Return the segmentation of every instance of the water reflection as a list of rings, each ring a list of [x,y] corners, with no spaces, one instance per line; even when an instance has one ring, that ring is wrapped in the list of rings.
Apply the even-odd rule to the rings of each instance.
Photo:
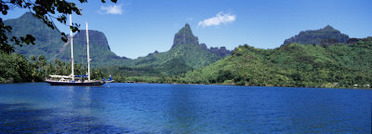
[[[1,118],[0,127],[0,133],[128,133],[133,131],[125,128],[117,127],[109,125],[97,123],[96,118],[87,116],[83,116],[78,114],[71,111],[66,113],[63,109],[36,109],[30,108],[31,104],[24,103],[16,104],[6,104],[0,103],[0,120]],[[63,112],[64,115],[71,113],[68,117],[64,116],[59,116],[51,115],[51,113],[56,113]],[[48,115],[48,119],[44,118]]]
[[[168,116],[167,120],[170,128],[174,130],[172,131],[179,132],[190,133],[194,131],[198,131],[198,126],[196,122],[199,122],[200,118],[199,117],[203,115],[200,115],[200,116],[196,114],[196,108],[198,108],[195,102],[196,98],[200,96],[191,93],[194,91],[189,90],[187,86],[183,85],[185,87],[179,88],[178,86],[174,86],[172,85],[169,91],[170,91],[170,96],[169,100],[167,100],[168,104],[167,109],[168,107],[168,111],[166,113]]]
[[[108,87],[53,87],[39,83],[31,83],[27,84],[18,84],[0,85],[0,133],[334,133],[370,133],[370,128],[372,92],[368,90],[319,89],[297,88],[240,87],[230,86],[218,86],[151,84],[121,84],[113,83]]]

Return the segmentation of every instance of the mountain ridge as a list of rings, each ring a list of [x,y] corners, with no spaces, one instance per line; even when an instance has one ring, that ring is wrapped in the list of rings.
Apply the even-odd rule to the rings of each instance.
[[[230,53],[225,47],[221,47],[221,52],[222,51],[226,53],[218,55],[220,48],[215,48],[215,52],[211,51],[207,48],[205,44],[199,44],[198,37],[193,34],[190,25],[186,23],[184,27],[183,27],[175,34],[174,38],[174,42],[171,48],[167,51],[163,52],[159,52],[155,51],[154,53],[150,53],[144,57],[140,57],[134,60],[134,67],[144,67],[142,68],[152,67],[166,72],[166,74],[173,74],[171,75],[177,74],[184,73],[193,69],[201,68],[214,62],[224,57]],[[173,67],[178,68],[178,70],[173,69]],[[184,71],[178,71],[182,69]]]
[[[242,85],[267,86],[289,86],[312,87],[353,87],[354,84],[362,85],[366,85],[372,82],[371,63],[372,37],[361,39],[351,38],[330,26],[327,26],[318,30],[309,30],[300,32],[299,34],[285,41],[286,44],[274,49],[259,49],[246,45],[236,47],[232,53],[224,47],[217,48],[213,47],[207,48],[207,45],[203,43],[199,44],[199,40],[192,32],[191,25],[187,24],[177,32],[174,37],[174,41],[171,48],[165,52],[155,52],[143,57],[138,58],[133,60],[118,56],[111,51],[106,36],[101,32],[94,30],[89,30],[92,48],[91,52],[95,54],[91,58],[95,67],[108,67],[103,69],[116,77],[126,77],[130,75],[143,77],[150,76],[159,77],[170,84],[172,78],[177,80],[181,83],[198,83],[211,84],[218,83]],[[22,36],[26,33],[34,35],[36,39],[36,45],[29,45],[21,47],[16,47],[16,53],[20,53],[28,57],[33,54],[44,55],[50,61],[54,59],[63,59],[64,63],[69,61],[69,44],[61,41],[59,29],[50,29],[29,14],[25,14],[19,18],[18,22],[14,19],[3,21],[10,25],[13,24],[14,30],[12,34]],[[82,31],[74,35],[75,58],[76,63],[80,63],[85,64],[86,60],[85,31]],[[302,41],[306,43],[301,44]]]
[[[120,62],[125,62],[129,58],[117,56],[115,53],[114,54],[111,50],[106,37],[102,32],[95,30],[88,30],[89,34],[90,46],[90,55],[92,66],[97,66],[98,67],[106,65],[104,64],[110,64],[119,65],[122,63]],[[76,63],[79,63],[86,64],[87,57],[86,56],[86,30],[82,29],[77,33],[73,36],[74,40],[74,59]],[[64,50],[58,54],[57,54],[56,58],[64,61],[68,61],[70,58],[70,45],[68,44],[67,43],[70,43],[70,40],[65,44],[67,44],[64,48]]]
[[[320,45],[331,45],[339,43],[345,43],[349,40],[349,36],[340,32],[340,31],[336,29],[329,25],[328,25],[323,28],[316,30],[310,30],[302,31],[298,34],[288,39],[286,39],[282,45],[288,45],[286,44],[296,43],[308,45],[313,45],[311,44]]]
[[[306,45],[293,43],[274,49],[260,49],[245,45],[240,46],[235,49],[232,56],[227,57],[203,68],[188,72],[180,81],[184,81],[190,83],[217,84],[250,85],[248,86],[268,86],[313,87],[342,88],[360,87],[361,88],[369,88],[372,81],[372,71],[371,67],[372,61],[371,57],[372,43],[372,37],[369,37],[363,42],[348,45],[344,44],[338,44],[326,47],[315,45]]]
[[[89,30],[90,42],[90,49],[92,62],[91,63],[93,68],[97,67],[112,66],[124,66],[134,68],[146,68],[151,67],[160,70],[165,70],[167,75],[167,70],[171,70],[172,66],[180,66],[175,63],[184,66],[183,72],[197,68],[200,68],[216,61],[232,53],[224,47],[217,48],[212,46],[211,49],[206,48],[206,44],[199,44],[198,37],[193,35],[190,25],[186,23],[175,35],[171,49],[165,52],[160,52],[151,53],[144,57],[140,57],[136,59],[129,59],[125,57],[121,57],[112,52],[110,46],[104,33],[96,30]],[[33,46],[16,47],[16,52],[24,55],[27,57],[43,55],[50,62],[57,59],[67,62],[70,60],[70,40],[64,43],[61,39],[61,33],[57,28],[52,30],[32,15],[33,14],[28,12],[16,19],[7,20],[15,29],[13,33],[20,35],[27,33],[35,36],[36,40],[36,44]],[[74,35],[74,59],[75,63],[86,64],[86,33],[84,29],[82,29]],[[34,50],[31,52],[27,50]],[[49,36],[45,34],[50,34]]]
[[[48,27],[40,20],[33,16],[31,12],[27,12],[18,18],[5,20],[4,23],[12,27],[12,33],[8,33],[9,35],[18,36],[23,36],[27,34],[31,34],[32,35],[36,38],[35,43],[35,45],[24,45],[21,47],[17,45],[13,45],[15,49],[15,52],[24,55],[29,58],[30,58],[31,55],[44,55],[47,59],[51,59],[54,55],[52,55],[56,53],[60,50],[59,49],[64,43],[61,39],[62,35],[61,37],[60,31],[56,28],[57,29],[52,29]]]

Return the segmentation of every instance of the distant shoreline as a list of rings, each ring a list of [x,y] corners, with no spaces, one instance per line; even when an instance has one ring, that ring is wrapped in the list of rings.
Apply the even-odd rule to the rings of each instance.
[[[156,83],[140,82],[111,82],[114,83],[131,83],[148,84],[169,84],[186,85],[212,85],[229,86],[239,86],[256,87],[280,87],[297,88],[321,88],[338,89],[365,89],[367,90],[372,89],[371,87],[367,88],[363,88],[353,87],[355,88],[347,87],[336,87],[332,88],[328,87],[309,87],[293,86],[264,86],[248,85],[244,85],[228,84],[222,84],[224,83],[216,84],[217,83],[211,84],[204,84],[188,83],[190,84],[182,83]]]
[[[208,85],[225,86],[234,86],[251,87],[274,87],[291,88],[315,88],[332,89],[349,89],[366,90],[371,90],[372,88],[350,88],[344,87],[346,88],[340,87],[333,88],[321,87],[298,87],[292,86],[294,87],[284,86],[262,86],[246,85],[241,85],[225,84],[192,84],[176,83],[155,83],[139,82],[111,82],[114,83],[125,83],[129,84],[133,83],[134,84],[161,84],[178,85]],[[47,83],[45,82],[22,82],[18,83],[0,83],[0,85],[11,84],[17,84],[34,83]],[[106,83],[105,85],[109,84],[110,83]]]

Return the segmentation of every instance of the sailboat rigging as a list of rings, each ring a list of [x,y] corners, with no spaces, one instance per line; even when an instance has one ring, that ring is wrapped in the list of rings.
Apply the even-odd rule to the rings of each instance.
[[[71,73],[69,76],[59,75],[49,75],[49,78],[44,81],[52,85],[57,85],[76,86],[100,86],[106,83],[105,79],[101,81],[97,80],[91,80],[90,69],[90,61],[91,61],[89,53],[89,37],[88,26],[88,22],[86,22],[86,30],[87,50],[87,57],[88,71],[86,75],[75,75],[74,72],[74,68],[73,41],[72,31],[70,28],[70,34],[71,54]],[[70,16],[70,26],[72,26],[72,22],[71,13]],[[109,80],[112,80],[111,75]],[[87,77],[87,80],[84,80],[85,77]]]

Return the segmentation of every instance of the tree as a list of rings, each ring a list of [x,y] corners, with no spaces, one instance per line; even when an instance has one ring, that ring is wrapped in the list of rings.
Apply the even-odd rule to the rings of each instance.
[[[66,24],[68,14],[72,14],[74,13],[78,15],[82,15],[81,10],[83,9],[78,8],[74,2],[68,2],[64,0],[0,0],[0,11],[3,15],[7,15],[8,11],[15,8],[27,9],[37,18],[41,20],[49,27],[53,29],[56,28],[53,20],[56,19],[60,23]],[[14,52],[14,48],[12,44],[21,46],[24,44],[35,44],[35,39],[31,34],[27,34],[23,37],[15,37],[17,36],[8,37],[7,33],[11,33],[13,27],[5,25],[2,18],[0,18],[0,52],[9,53],[7,54]],[[79,24],[75,23],[69,28],[74,32],[79,31]],[[62,40],[67,42],[67,38],[66,34],[62,32]],[[83,3],[87,3],[89,0],[78,0],[78,2]],[[111,0],[111,2],[116,3],[118,0]],[[101,0],[102,4],[106,2],[106,0]]]

